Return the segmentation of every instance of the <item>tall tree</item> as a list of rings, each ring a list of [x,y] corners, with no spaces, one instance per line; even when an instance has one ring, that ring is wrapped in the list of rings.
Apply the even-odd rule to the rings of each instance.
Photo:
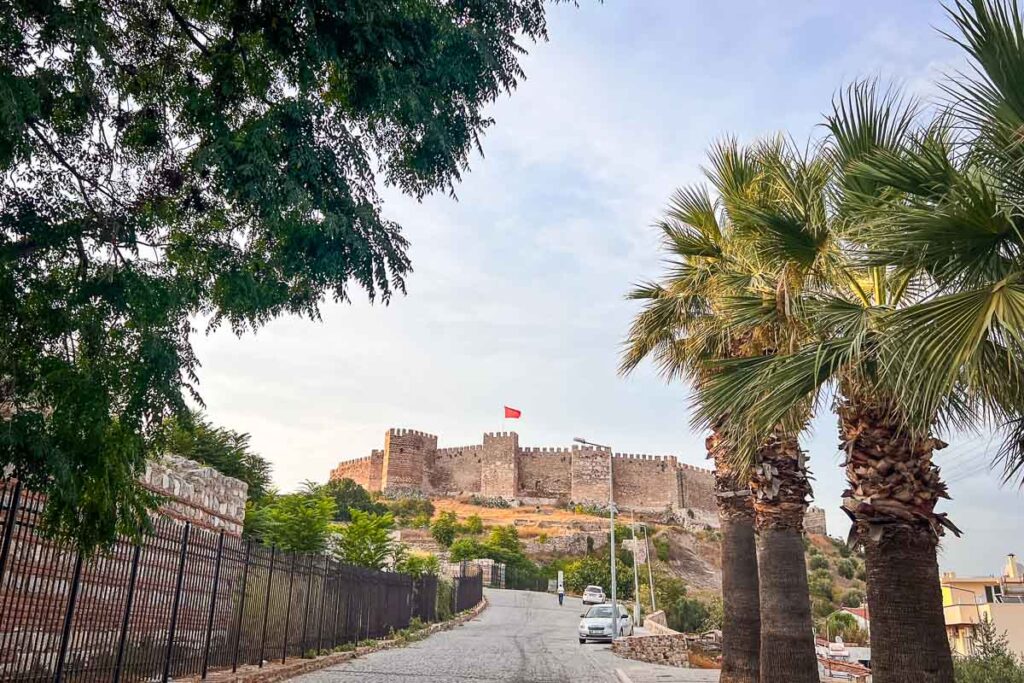
[[[48,496],[48,529],[87,548],[143,526],[153,500],[136,483],[163,419],[185,410],[183,395],[196,392],[198,366],[190,340],[197,317],[242,333],[286,313],[318,318],[322,300],[347,301],[354,288],[387,302],[394,291],[404,292],[410,265],[400,227],[383,216],[375,188],[379,180],[418,198],[436,190],[451,191],[491,122],[482,109],[521,79],[522,41],[546,38],[544,0],[418,1],[196,2],[192,0],[37,3],[13,0],[0,15],[0,376],[0,466]]]
[[[267,460],[250,449],[250,434],[214,426],[203,414],[194,412],[170,419],[165,425],[163,446],[166,451],[195,461],[211,467],[228,476],[244,481],[248,487],[247,496],[249,500],[259,500],[270,492],[272,466]]]
[[[794,404],[834,388],[849,488],[844,495],[844,509],[853,521],[851,540],[865,547],[875,680],[886,683],[900,680],[953,681],[953,668],[944,626],[935,547],[946,529],[958,530],[934,506],[947,493],[932,454],[946,444],[936,437],[936,430],[978,424],[985,415],[1020,415],[1021,381],[1018,331],[1004,333],[1005,308],[999,307],[1005,273],[985,287],[986,265],[1000,250],[994,224],[1005,219],[993,204],[1001,192],[978,184],[982,178],[995,182],[999,175],[968,168],[974,153],[959,147],[949,115],[917,128],[915,109],[894,95],[879,97],[871,85],[862,83],[839,98],[829,120],[828,150],[835,174],[828,221],[842,247],[837,267],[848,275],[806,290],[792,305],[820,339],[786,356],[733,362],[703,385],[699,405],[708,423],[725,410],[734,434],[746,434],[746,443],[757,443]],[[1006,458],[1012,469],[1020,454],[1010,451]],[[909,638],[918,645],[911,649],[899,646]],[[979,292],[964,291],[981,283]]]
[[[755,255],[743,251],[741,243],[731,239],[731,227],[704,187],[677,190],[665,215],[658,223],[669,269],[662,281],[645,283],[629,294],[630,298],[643,301],[645,306],[633,321],[626,340],[620,371],[627,375],[645,359],[651,356],[666,380],[704,378],[708,361],[754,353],[761,340],[757,335],[732,332],[721,325],[718,312],[724,298],[738,287],[743,289],[762,274]],[[759,680],[761,637],[759,580],[754,528],[754,512],[748,479],[735,469],[728,445],[716,423],[706,443],[709,458],[714,460],[716,499],[722,528],[723,598],[723,651],[722,680],[731,683],[746,683]],[[723,187],[730,183],[746,186],[752,174],[746,172],[750,164],[724,147],[717,158],[722,177],[716,185]]]

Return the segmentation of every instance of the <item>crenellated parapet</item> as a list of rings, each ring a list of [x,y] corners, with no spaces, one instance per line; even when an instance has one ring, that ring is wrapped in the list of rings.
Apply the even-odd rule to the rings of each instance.
[[[717,518],[712,470],[680,462],[676,455],[615,452],[609,447],[575,444],[565,447],[520,446],[518,433],[511,431],[486,432],[478,444],[438,448],[438,436],[427,432],[405,427],[386,430],[383,449],[372,451],[371,455],[342,462],[331,473],[332,480],[349,476],[373,491],[410,492],[438,496],[454,496],[468,494],[515,499],[607,504],[610,494],[621,508],[648,511],[691,510],[710,518]],[[807,528],[820,533],[824,528],[824,512],[812,507],[808,512]]]

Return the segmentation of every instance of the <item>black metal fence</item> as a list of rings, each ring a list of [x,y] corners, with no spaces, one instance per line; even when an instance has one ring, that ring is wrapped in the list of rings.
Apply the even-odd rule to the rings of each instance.
[[[457,613],[475,606],[483,599],[483,575],[479,568],[474,567],[463,571],[461,576],[453,578],[452,612]]]
[[[314,654],[346,644],[381,637],[408,626],[414,617],[426,622],[437,619],[438,578],[372,571],[344,564],[324,555],[293,554],[161,517],[154,520],[154,530],[138,544],[121,539],[108,553],[87,558],[40,535],[37,528],[43,503],[39,497],[20,490],[19,484],[0,481],[0,681],[101,681],[158,680],[205,675],[208,671]],[[482,598],[481,576],[456,578],[452,599],[456,612],[472,606]]]

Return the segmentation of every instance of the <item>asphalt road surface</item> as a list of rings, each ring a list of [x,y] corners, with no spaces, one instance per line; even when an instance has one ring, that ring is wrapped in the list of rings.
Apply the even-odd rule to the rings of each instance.
[[[486,590],[489,607],[477,618],[455,629],[439,633],[407,646],[367,655],[294,679],[303,683],[382,683],[424,681],[452,682],[463,681],[478,682],[482,681],[560,683],[571,681],[622,683],[665,683],[718,681],[718,672],[683,669],[625,660],[613,655],[608,644],[598,643],[579,644],[576,631],[582,606],[578,598],[568,598],[560,608],[554,595],[521,591]]]

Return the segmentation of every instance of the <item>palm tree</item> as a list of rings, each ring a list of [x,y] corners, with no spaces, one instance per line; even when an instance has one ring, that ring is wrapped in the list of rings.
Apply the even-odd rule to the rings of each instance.
[[[947,492],[932,454],[944,445],[935,430],[975,424],[982,416],[1020,417],[1022,390],[1020,322],[1024,321],[1024,285],[1016,292],[1024,244],[1006,200],[1012,164],[982,165],[994,152],[979,150],[982,134],[959,140],[947,114],[920,130],[912,130],[916,111],[895,97],[876,98],[871,86],[856,86],[840,99],[829,121],[828,151],[835,171],[827,214],[841,258],[833,264],[847,277],[823,279],[822,286],[804,289],[791,308],[820,339],[791,353],[728,362],[702,384],[698,404],[699,418],[707,424],[729,414],[726,426],[740,454],[746,445],[759,443],[797,405],[834,387],[848,482],[843,508],[853,521],[851,539],[865,548],[872,625],[873,675],[876,682],[954,680],[945,632],[936,555],[937,543],[946,528],[959,532],[934,506]],[[958,5],[954,14],[976,56],[990,54],[994,63],[1004,66],[1007,53],[1020,56],[1013,68],[1024,68],[1024,34],[1017,14],[978,0],[973,13]],[[1004,452],[1008,475],[1021,470],[1021,440],[1009,439]],[[992,98],[992,80],[965,88]],[[988,111],[1002,113],[1006,102],[991,102]],[[1016,139],[1003,129],[1003,140]]]
[[[715,464],[716,491],[723,534],[723,681],[779,680],[817,681],[817,671],[801,532],[810,488],[803,457],[793,432],[779,431],[759,446],[755,468],[736,468],[737,458],[718,424],[712,424],[706,447]],[[740,149],[732,142],[715,147],[708,176],[721,198],[714,203],[704,188],[679,190],[661,224],[665,249],[672,257],[670,272],[662,282],[645,284],[630,295],[647,303],[631,327],[621,368],[627,373],[652,354],[666,378],[686,377],[700,383],[713,361],[775,352],[783,337],[778,325],[727,326],[720,309],[740,291],[747,291],[774,306],[778,275],[762,269],[756,252],[738,237],[729,217],[730,204],[766,201],[772,187],[765,152],[772,148]]]

